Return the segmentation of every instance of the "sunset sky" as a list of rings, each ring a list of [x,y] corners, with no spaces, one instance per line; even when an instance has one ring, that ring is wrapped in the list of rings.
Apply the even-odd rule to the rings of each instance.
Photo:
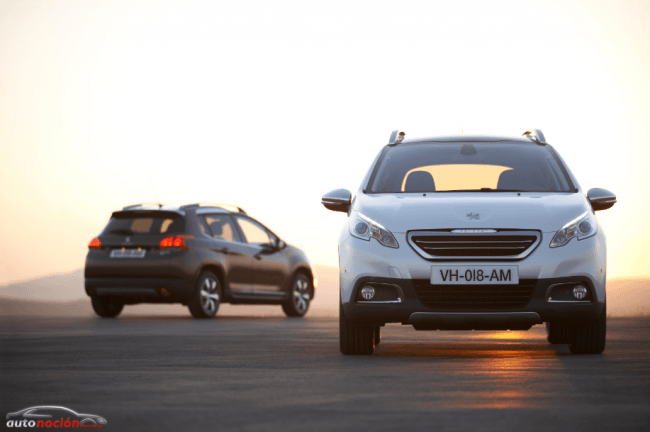
[[[199,201],[221,201],[240,205],[287,241],[304,249],[315,264],[337,265],[337,238],[346,215],[326,211],[319,202],[323,193],[340,187],[356,191],[371,162],[395,128],[406,131],[408,137],[461,133],[517,136],[530,127],[539,128],[564,158],[584,189],[600,187],[616,192],[619,202],[610,210],[598,213],[608,239],[608,276],[612,278],[650,276],[650,198],[650,1],[438,1],[295,2],[277,1],[19,1],[0,1],[0,239],[0,285],[83,268],[88,242],[102,230],[111,212],[127,204],[156,201],[155,189],[162,202],[175,205]]]

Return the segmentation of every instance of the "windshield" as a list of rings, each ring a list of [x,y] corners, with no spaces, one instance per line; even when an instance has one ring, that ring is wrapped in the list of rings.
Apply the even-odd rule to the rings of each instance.
[[[516,142],[437,142],[405,144],[386,148],[375,167],[366,190],[371,193],[455,192],[474,191],[490,192],[492,191],[571,192],[573,187],[566,171],[552,148],[535,144],[527,144]]]

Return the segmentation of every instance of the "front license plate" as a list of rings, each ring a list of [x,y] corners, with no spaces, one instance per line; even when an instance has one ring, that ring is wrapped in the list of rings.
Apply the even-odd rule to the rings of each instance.
[[[450,284],[460,285],[465,284],[519,284],[518,270],[518,266],[499,266],[465,265],[443,265],[441,266],[432,266],[431,279],[431,284],[435,285]]]
[[[142,249],[138,250],[139,249],[113,249],[110,254],[110,258],[144,258],[145,256],[146,250]]]

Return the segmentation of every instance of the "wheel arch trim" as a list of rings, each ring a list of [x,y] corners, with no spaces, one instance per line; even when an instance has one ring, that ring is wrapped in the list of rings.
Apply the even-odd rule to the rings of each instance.
[[[310,267],[305,265],[297,265],[293,272],[293,275],[291,279],[293,280],[297,274],[301,273],[306,275],[306,276],[310,278],[311,282],[311,291],[312,300],[315,296],[315,292],[316,288],[314,285],[315,277],[314,273]]]
[[[200,268],[198,273],[195,278],[194,287],[192,292],[197,289],[199,277],[206,271],[209,271],[215,274],[221,283],[222,291],[225,289],[225,273],[223,267],[217,264],[211,263],[203,264]]]

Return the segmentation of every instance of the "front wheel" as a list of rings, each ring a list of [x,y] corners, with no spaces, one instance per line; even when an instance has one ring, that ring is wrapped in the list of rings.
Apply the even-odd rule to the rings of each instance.
[[[111,300],[110,297],[104,297],[94,296],[90,298],[93,309],[98,316],[105,318],[113,318],[119,315],[122,311],[124,304]]]
[[[348,321],[343,310],[342,305],[340,305],[339,319],[340,341],[340,350],[343,355],[368,355],[373,354],[375,347],[375,338],[378,327],[366,326],[358,326]]]
[[[305,315],[310,305],[312,289],[310,279],[305,274],[299,273],[293,278],[292,287],[289,299],[282,304],[283,310],[288,317],[301,317]]]
[[[569,332],[571,327],[569,323],[561,322],[547,322],[546,325],[547,339],[550,344],[569,344]]]
[[[190,312],[194,318],[210,318],[215,316],[219,307],[222,294],[221,284],[217,276],[213,272],[206,271],[201,274],[198,284],[193,295],[188,304]]]
[[[595,320],[587,322],[574,324],[570,334],[569,348],[572,354],[599,354],[604,351],[606,342],[606,304],[599,318]]]

